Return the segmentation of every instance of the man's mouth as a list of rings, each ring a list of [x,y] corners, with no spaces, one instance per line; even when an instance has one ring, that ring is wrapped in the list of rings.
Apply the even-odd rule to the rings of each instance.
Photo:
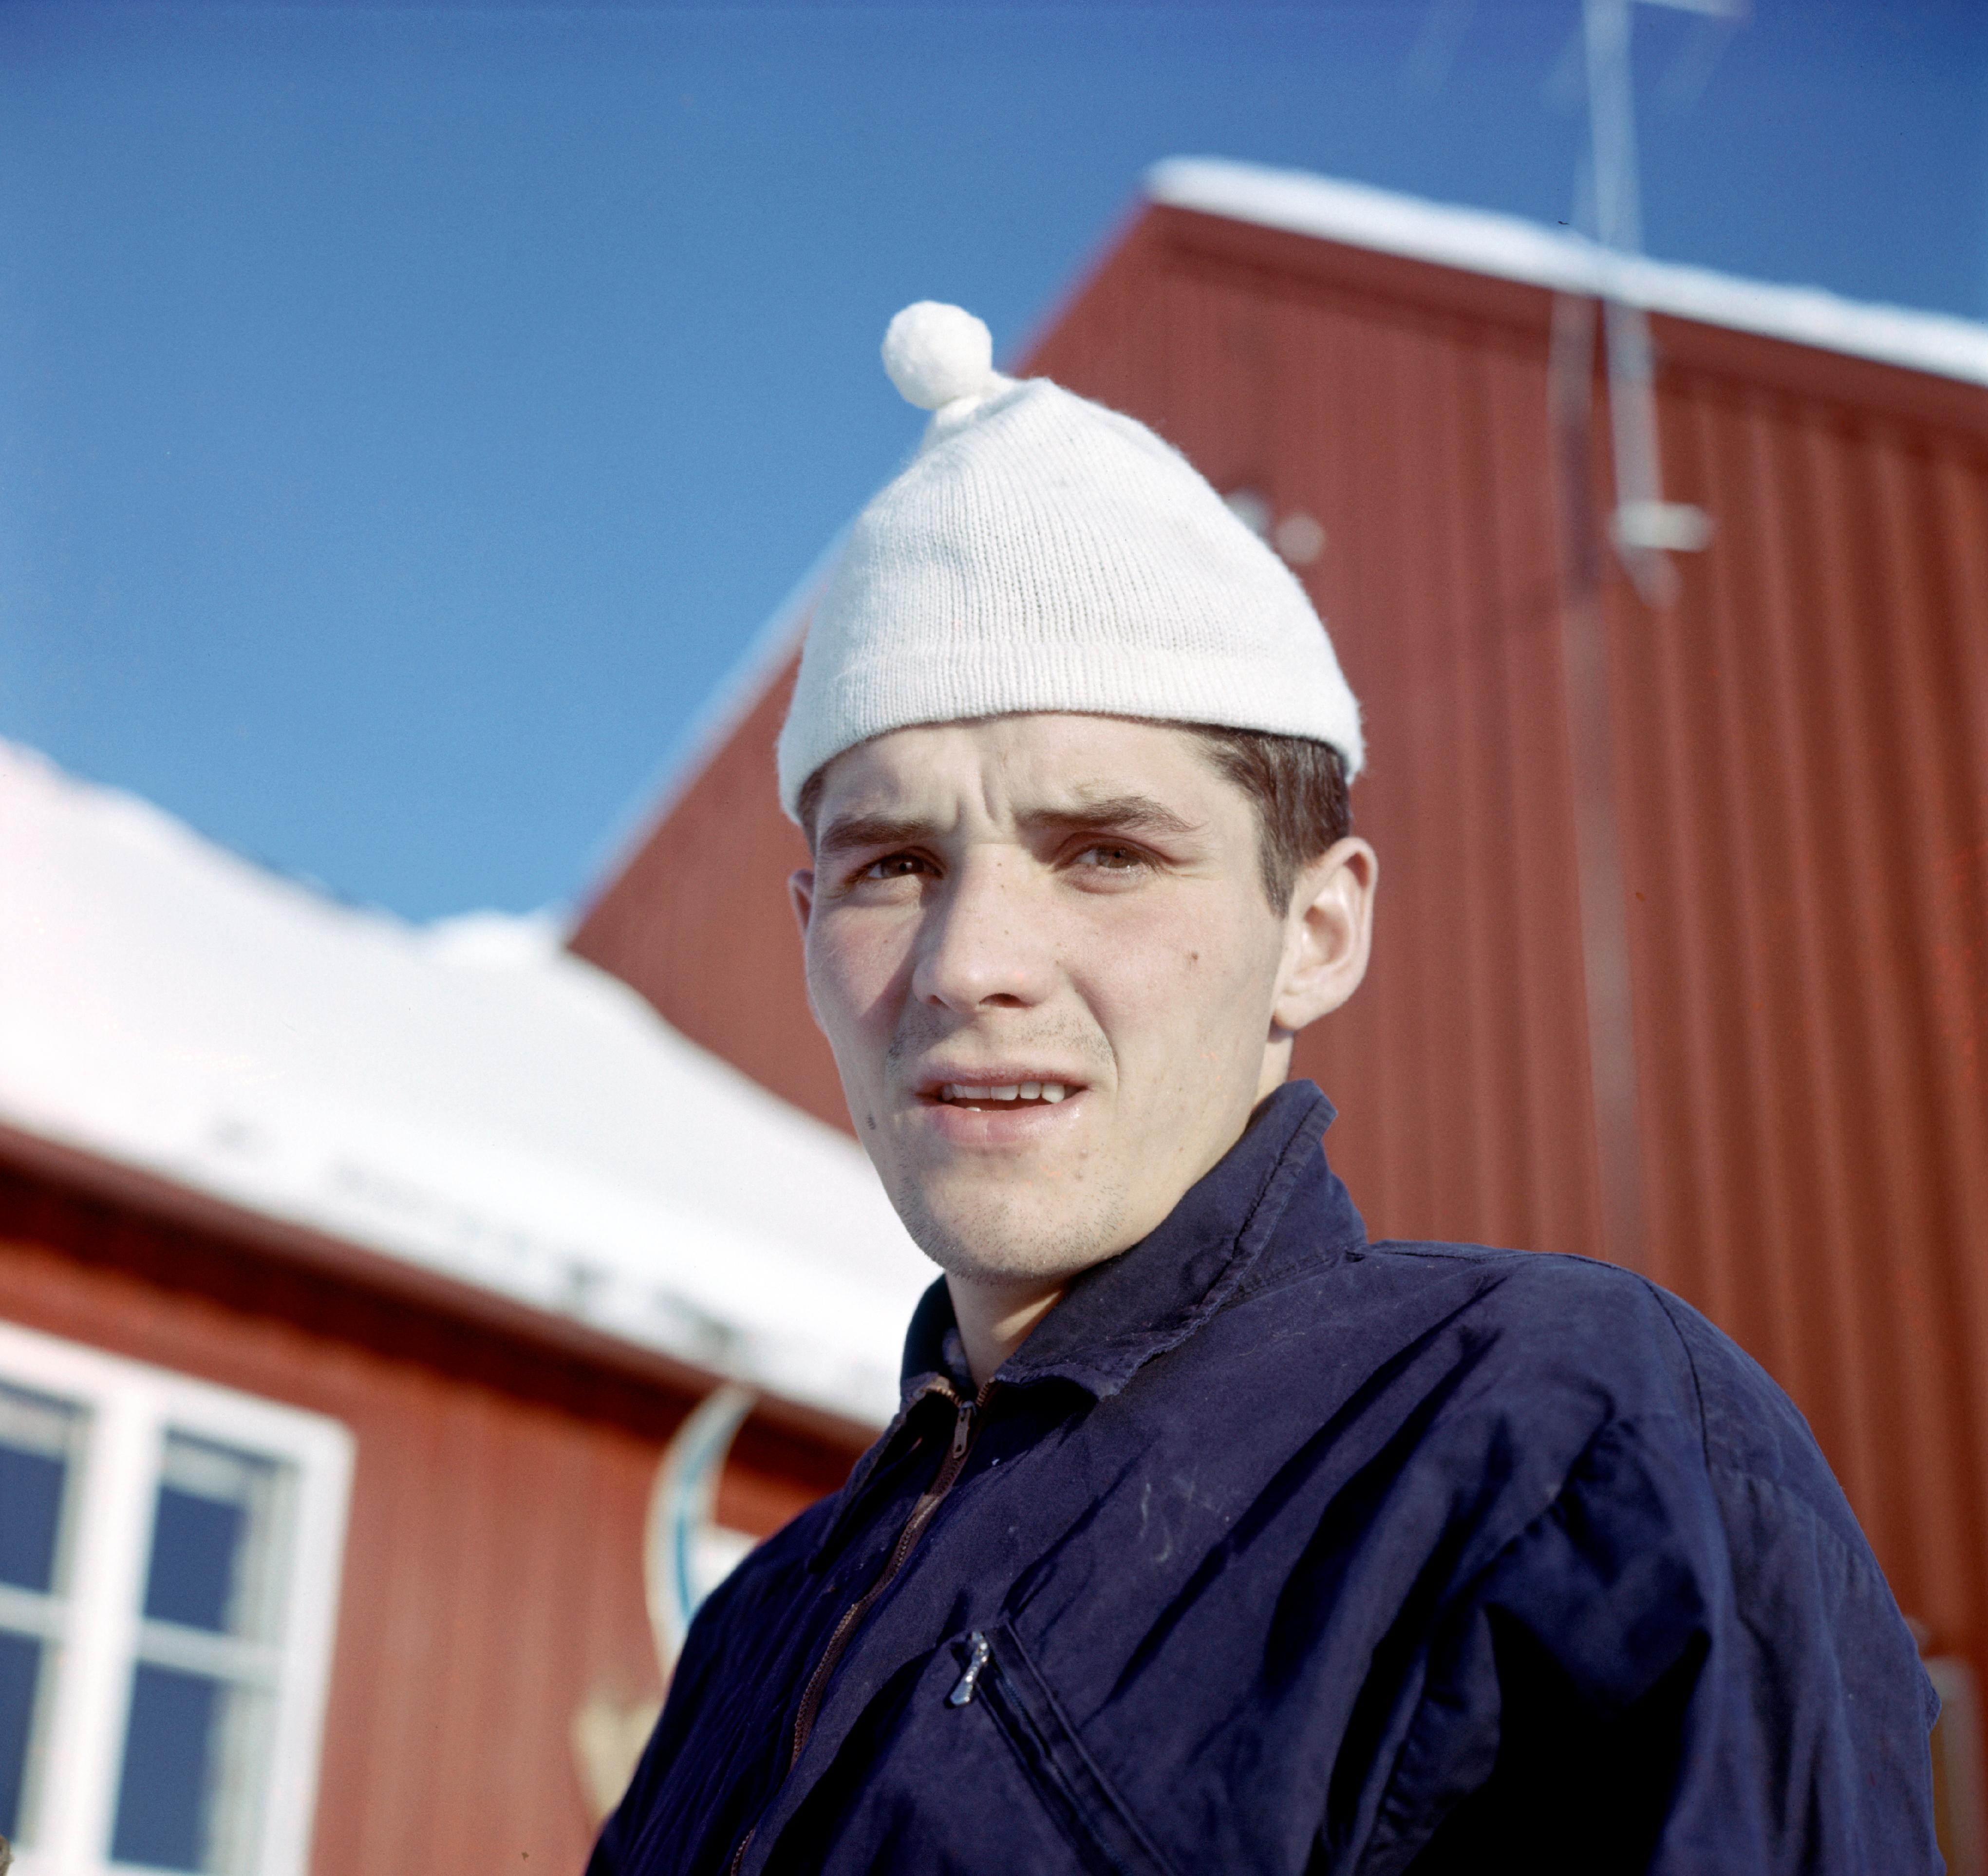
[[[1050,1105],[1060,1103],[1076,1090],[1075,1085],[1058,1081],[1026,1080],[995,1085],[954,1083],[940,1084],[928,1097],[940,1104],[975,1110],[1009,1110],[1020,1107]]]

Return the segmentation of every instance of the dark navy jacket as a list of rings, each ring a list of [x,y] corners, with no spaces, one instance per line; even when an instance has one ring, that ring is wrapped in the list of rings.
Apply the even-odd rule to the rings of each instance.
[[[872,1872],[1816,1872],[1906,1876],[1935,1870],[1927,1736],[1934,1701],[1889,1590],[1800,1415],[1757,1366],[1690,1309],[1639,1277],[1582,1259],[1437,1244],[1372,1244],[1318,1144],[1331,1110],[1310,1083],[1291,1083],[1265,1104],[1242,1139],[1147,1241],[1080,1278],[968,1411],[946,1291],[935,1285],[911,1325],[902,1413],[839,1492],[767,1542],[713,1595],[695,1623],[658,1728],[590,1865],[592,1876]]]

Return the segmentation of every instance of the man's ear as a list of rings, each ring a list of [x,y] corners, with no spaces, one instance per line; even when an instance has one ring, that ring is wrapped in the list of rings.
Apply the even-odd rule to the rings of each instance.
[[[1373,907],[1378,872],[1378,857],[1365,840],[1351,836],[1338,842],[1301,872],[1294,890],[1271,1021],[1277,1032],[1292,1034],[1347,1002],[1363,979],[1371,952]]]
[[[804,954],[803,985],[808,1007],[818,1029],[822,1027],[820,1016],[814,1001],[812,982],[804,967],[807,935],[812,913],[815,877],[812,869],[801,867],[790,874],[787,884],[789,901],[795,914]]]
[[[787,884],[789,895],[802,939],[805,942],[811,915],[814,885],[814,874],[810,868],[796,869],[789,877]]]

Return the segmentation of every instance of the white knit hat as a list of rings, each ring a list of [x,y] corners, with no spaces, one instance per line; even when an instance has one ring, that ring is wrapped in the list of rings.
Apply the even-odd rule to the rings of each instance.
[[[887,370],[908,401],[935,412],[916,457],[860,513],[814,611],[777,755],[781,802],[790,816],[808,777],[843,750],[898,728],[1025,712],[1080,712],[1256,729],[1326,742],[1340,752],[1350,779],[1364,761],[1358,710],[1321,622],[1295,576],[1180,454],[1139,423],[1040,379],[1017,383],[993,371],[988,328],[959,308],[921,302],[892,320],[882,347]]]

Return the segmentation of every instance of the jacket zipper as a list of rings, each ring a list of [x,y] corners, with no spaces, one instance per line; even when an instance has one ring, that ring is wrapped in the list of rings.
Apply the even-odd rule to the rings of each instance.
[[[883,1568],[865,1592],[843,1612],[803,1689],[793,1729],[787,1769],[790,1773],[800,1757],[818,1715],[828,1681],[863,1619],[893,1581],[962,1470],[970,1450],[976,1417],[985,1406],[995,1384],[990,1379],[970,1401],[963,1400],[943,1381],[938,1388],[955,1404],[955,1421],[950,1448],[932,1482],[915,1504]],[[736,1876],[757,1829],[756,1824],[741,1841],[729,1865],[729,1876]]]
[[[957,1408],[951,1448],[932,1483],[915,1503],[884,1567],[864,1594],[844,1612],[804,1689],[794,1726],[788,1770],[797,1763],[816,1718],[827,1682],[861,1621],[892,1582],[962,1470],[971,1447],[975,1417],[983,1407],[994,1384],[990,1381],[972,1401],[960,1401],[948,1387],[945,1391]]]
[[[975,1697],[979,1675],[986,1669],[991,1655],[991,1644],[984,1632],[975,1631],[970,1634],[969,1656],[962,1671],[948,1696],[948,1705],[956,1709],[970,1703]]]

